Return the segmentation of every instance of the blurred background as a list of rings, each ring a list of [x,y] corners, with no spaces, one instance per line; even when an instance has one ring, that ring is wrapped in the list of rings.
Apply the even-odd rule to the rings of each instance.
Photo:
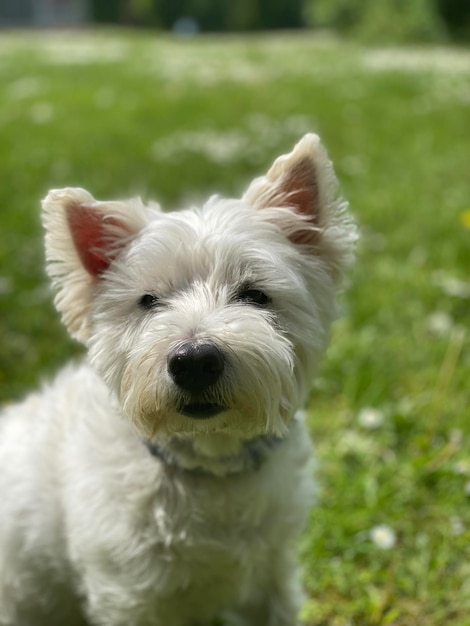
[[[204,200],[214,192],[238,198],[254,176],[262,175],[278,155],[289,151],[305,132],[318,132],[324,141],[361,232],[357,261],[341,299],[341,313],[318,379],[313,382],[308,412],[318,456],[319,500],[301,547],[308,598],[304,616],[308,626],[468,626],[470,611],[470,356],[468,330],[470,314],[470,6],[469,0],[131,0],[0,0],[0,402],[10,402],[50,377],[67,359],[82,358],[84,350],[68,338],[54,309],[44,264],[40,201],[51,187],[83,186],[101,200],[139,195],[173,209]]]
[[[470,39],[470,2],[465,0],[221,0],[0,0],[0,27],[42,27],[75,26],[91,24],[109,24],[156,28],[186,33],[207,32],[241,32],[280,29],[294,29],[317,28],[331,29],[343,34],[357,36],[365,40],[426,42],[448,40],[464,41]]]

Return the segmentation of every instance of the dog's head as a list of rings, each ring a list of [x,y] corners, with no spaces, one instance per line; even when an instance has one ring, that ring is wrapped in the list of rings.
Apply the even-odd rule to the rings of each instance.
[[[328,337],[330,324],[335,314],[335,293],[344,270],[351,261],[356,234],[343,202],[336,197],[336,177],[317,135],[306,135],[289,154],[278,158],[265,176],[255,180],[239,201],[212,197],[203,207],[165,214],[156,206],[145,207],[139,199],[125,202],[99,202],[83,189],[52,190],[43,203],[48,270],[57,291],[55,302],[71,335],[87,344],[92,363],[116,393],[124,411],[146,439],[188,434],[226,433],[244,440],[263,434],[281,435],[303,399]]]

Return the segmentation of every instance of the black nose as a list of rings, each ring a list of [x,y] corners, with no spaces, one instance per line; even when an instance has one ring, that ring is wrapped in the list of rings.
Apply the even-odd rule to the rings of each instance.
[[[204,343],[198,342],[187,342],[174,350],[168,357],[168,370],[175,383],[181,388],[194,394],[200,394],[212,385],[215,384],[222,374],[224,367],[224,359],[222,353],[215,344],[208,342]]]

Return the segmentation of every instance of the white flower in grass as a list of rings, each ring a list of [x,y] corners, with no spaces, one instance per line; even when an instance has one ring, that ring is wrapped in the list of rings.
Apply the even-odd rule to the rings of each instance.
[[[388,525],[383,524],[375,526],[371,529],[369,534],[372,541],[377,547],[384,550],[388,550],[394,547],[396,543],[396,534],[394,530]]]
[[[450,521],[450,525],[453,536],[457,536],[461,535],[465,532],[465,528],[464,524],[462,520],[459,516],[451,516]]]
[[[453,320],[451,316],[444,312],[436,311],[428,316],[426,322],[427,330],[432,334],[438,336],[445,336],[449,334],[453,327]]]
[[[52,105],[46,102],[38,102],[31,107],[30,111],[30,115],[31,121],[35,124],[40,125],[45,124],[49,122],[53,119],[54,115],[54,109]]]
[[[42,85],[41,81],[35,77],[26,77],[19,79],[10,84],[5,93],[12,99],[17,100],[21,100],[35,96],[41,91]]]
[[[367,429],[376,429],[382,426],[385,417],[383,412],[381,410],[371,407],[364,407],[359,411],[357,419],[359,424],[363,427]]]
[[[459,298],[466,299],[470,298],[470,283],[451,275],[444,271],[440,270],[433,273],[432,278],[433,283],[443,291],[446,295]]]
[[[340,435],[336,447],[337,452],[341,456],[348,456],[375,457],[379,455],[381,451],[380,447],[375,440],[354,430],[345,430]]]
[[[453,472],[457,475],[466,476],[470,476],[470,460],[468,459],[461,459],[457,461],[456,461],[453,466]]]
[[[429,50],[407,49],[399,50],[375,49],[365,51],[362,61],[366,70],[383,72],[392,71],[397,71],[403,73],[420,73],[424,71],[430,71],[443,76],[451,74],[464,75],[464,76],[470,72],[470,55],[462,52],[442,49]]]

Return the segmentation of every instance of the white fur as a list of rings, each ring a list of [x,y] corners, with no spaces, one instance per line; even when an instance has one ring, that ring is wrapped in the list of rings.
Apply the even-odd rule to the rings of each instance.
[[[48,388],[7,409],[0,419],[0,626],[207,626],[219,615],[229,624],[249,626],[294,626],[301,599],[294,543],[305,522],[312,499],[311,446],[301,411],[335,315],[335,294],[340,276],[351,260],[355,231],[342,202],[336,199],[334,172],[317,137],[308,135],[286,156],[277,160],[265,178],[255,180],[241,200],[211,199],[204,207],[167,214],[138,202],[98,202],[82,189],[53,190],[43,203],[48,269],[57,292],[56,305],[72,335],[88,344],[89,361],[65,368]],[[168,370],[168,354],[187,340],[215,342],[225,356],[224,374],[204,395],[204,401],[223,405],[226,409],[209,419],[195,419],[181,413],[181,406],[191,401],[190,393],[177,387]],[[269,306],[257,307],[238,299],[246,285],[269,294]],[[151,293],[159,297],[158,307],[148,310],[138,304],[142,295]]]

